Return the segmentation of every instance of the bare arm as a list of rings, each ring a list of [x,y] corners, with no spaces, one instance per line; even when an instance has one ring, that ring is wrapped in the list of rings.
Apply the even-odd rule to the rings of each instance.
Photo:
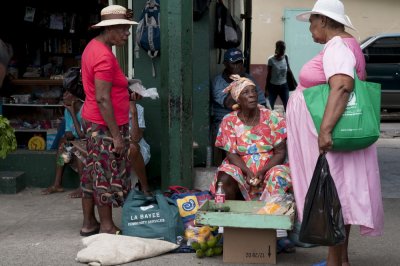
[[[265,87],[265,95],[267,98],[268,94],[268,85],[270,84],[271,78],[272,66],[267,65],[267,73]]]
[[[85,138],[85,134],[84,133],[81,129],[81,125],[78,120],[76,115],[79,111],[82,105],[79,101],[72,101],[71,105],[69,106],[65,106],[68,111],[70,112],[74,125],[76,131],[80,139],[84,139]]]
[[[320,133],[318,137],[318,141],[319,149],[321,153],[326,151],[332,148],[333,143],[331,134],[336,124],[346,108],[350,93],[353,91],[354,85],[354,80],[350,76],[342,74],[338,74],[333,76],[329,79],[330,91],[326,107],[320,129]]]
[[[131,101],[130,103],[131,121],[132,125],[130,135],[131,133],[131,140],[136,143],[138,143],[143,136],[143,129],[139,128],[138,121],[138,117],[136,105],[134,101]]]
[[[263,179],[264,181],[265,173],[273,167],[277,165],[280,165],[284,163],[286,157],[287,151],[286,140],[284,140],[276,146],[274,147],[273,151],[273,155],[270,160],[262,169],[257,172],[256,176],[262,183]]]
[[[96,100],[101,114],[106,124],[109,129],[113,139],[114,149],[114,153],[121,154],[124,148],[124,143],[123,138],[120,132],[119,133],[119,128],[116,122],[111,99],[111,93],[112,83],[101,80],[95,79]]]

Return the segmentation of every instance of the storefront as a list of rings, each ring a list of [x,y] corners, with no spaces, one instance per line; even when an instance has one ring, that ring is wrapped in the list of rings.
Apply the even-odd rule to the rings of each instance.
[[[18,151],[9,155],[6,160],[0,160],[0,170],[21,170],[25,172],[28,186],[47,187],[54,175],[55,150],[29,151],[28,143],[33,136],[38,135],[47,142],[53,137],[58,120],[62,115],[62,106],[56,97],[63,83],[57,78],[69,67],[80,64],[80,56],[86,44],[96,33],[87,29],[98,20],[100,11],[108,2],[99,0],[77,1],[24,0],[7,3],[7,7],[0,10],[0,37],[13,45],[15,55],[10,65],[16,78],[3,87],[0,96],[9,98],[6,106],[3,105],[3,114],[11,119],[16,127],[21,127],[17,137],[20,141]],[[179,31],[164,28],[170,42],[166,52],[153,60],[157,73],[156,78],[151,75],[151,59],[141,50],[139,58],[134,58],[134,77],[142,80],[146,88],[157,87],[161,96],[159,100],[143,99],[141,103],[145,109],[146,128],[145,136],[151,147],[152,158],[148,167],[150,177],[155,178],[155,182],[160,184],[161,176],[166,174],[161,165],[166,164],[170,170],[167,179],[176,173],[181,175],[182,171],[176,168],[189,168],[205,165],[207,145],[210,145],[209,126],[210,81],[223,68],[222,64],[218,64],[218,52],[213,47],[213,35],[215,27],[215,2],[211,2],[210,8],[200,20],[189,23],[180,20],[192,6],[178,1],[173,1],[163,4],[166,11],[164,18],[173,28],[175,23],[180,25]],[[192,73],[189,86],[184,85],[191,90],[190,99],[185,100],[184,105],[190,112],[178,111],[185,115],[173,117],[180,129],[174,132],[159,117],[174,115],[168,95],[177,92],[179,98],[184,98],[188,94],[180,88],[170,88],[170,83],[182,78],[180,69],[171,73],[171,65],[175,62],[179,63],[181,69],[192,67]],[[179,59],[181,51],[176,41],[182,39],[183,25],[187,23],[192,37],[191,44],[190,60]],[[178,158],[190,158],[190,164],[181,166],[181,160],[172,160],[170,156],[163,155],[165,145],[171,145],[170,155],[181,151],[182,146],[193,145],[193,147]],[[139,20],[141,11],[145,4],[146,0],[135,0],[125,6],[132,5],[135,20]],[[31,94],[30,98],[25,103],[17,103],[10,96],[16,94]],[[235,17],[239,18],[242,3],[234,1],[226,1],[230,7],[234,7]],[[170,16],[167,9],[179,8],[176,17]],[[190,127],[190,137],[177,134],[189,132]],[[71,187],[75,186],[78,179],[74,177]],[[184,179],[191,183],[191,176],[185,176]]]

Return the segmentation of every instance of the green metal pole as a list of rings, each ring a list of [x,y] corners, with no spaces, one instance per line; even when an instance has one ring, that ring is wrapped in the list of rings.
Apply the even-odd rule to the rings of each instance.
[[[192,183],[193,171],[192,103],[192,36],[193,31],[192,6],[192,1],[172,0],[164,0],[161,4],[161,8],[160,12],[161,16],[161,51],[160,55],[161,59],[161,87],[160,91],[161,101],[161,118],[162,128],[161,151],[161,167],[162,189],[166,188],[170,185],[179,185],[191,187]]]

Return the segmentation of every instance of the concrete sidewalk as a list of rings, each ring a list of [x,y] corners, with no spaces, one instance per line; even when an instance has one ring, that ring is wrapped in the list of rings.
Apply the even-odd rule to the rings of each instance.
[[[83,248],[79,231],[82,220],[81,203],[80,199],[70,199],[67,192],[44,196],[40,195],[40,188],[29,188],[15,195],[0,195],[0,265],[80,265],[74,260],[78,251]],[[358,227],[353,227],[350,240],[350,260],[353,266],[373,266],[377,265],[384,266],[400,265],[400,210],[400,179],[398,175],[400,168],[398,157],[400,149],[400,140],[385,139],[378,142],[379,159],[381,170],[385,215],[385,233],[383,237],[360,237]],[[126,265],[224,265],[221,257],[197,259],[194,253],[187,254],[169,254],[145,260],[134,262]],[[324,259],[326,255],[326,248],[320,247],[307,249],[298,248],[295,254],[278,254],[277,259],[277,265],[310,265]],[[114,209],[115,222],[121,220],[121,209]]]

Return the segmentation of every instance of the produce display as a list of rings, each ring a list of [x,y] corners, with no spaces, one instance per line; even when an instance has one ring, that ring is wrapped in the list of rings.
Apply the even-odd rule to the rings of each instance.
[[[221,255],[223,251],[222,242],[222,234],[218,232],[218,228],[216,225],[215,227],[207,226],[195,227],[189,226],[185,231],[185,238],[190,246],[194,249],[198,258],[209,257]]]
[[[266,201],[265,205],[256,212],[258,214],[279,215],[289,215],[293,214],[295,209],[295,205],[294,198],[292,194],[287,194],[283,195],[274,195],[268,198]]]

